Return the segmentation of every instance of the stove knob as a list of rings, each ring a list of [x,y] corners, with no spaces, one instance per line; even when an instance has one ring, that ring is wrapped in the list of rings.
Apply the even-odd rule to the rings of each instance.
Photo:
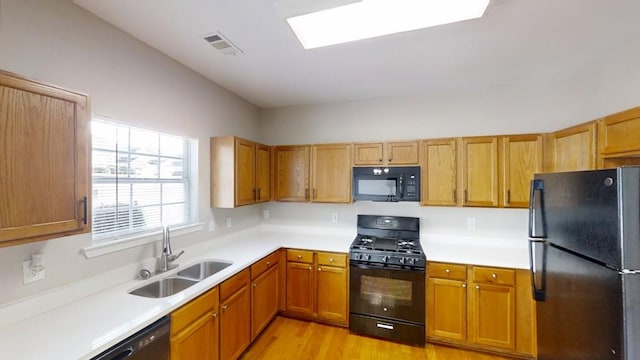
[[[415,265],[416,261],[416,259],[414,258],[410,258],[409,260],[409,264],[411,265]]]
[[[404,265],[406,261],[406,258],[404,257],[400,257],[399,259],[399,263]]]
[[[387,262],[388,258],[389,257],[384,255],[381,257],[381,261],[383,262]]]

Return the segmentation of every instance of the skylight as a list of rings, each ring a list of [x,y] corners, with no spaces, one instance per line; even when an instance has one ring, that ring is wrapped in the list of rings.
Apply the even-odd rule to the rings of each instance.
[[[290,26],[305,49],[315,48],[408,31],[482,17],[488,5],[490,0],[361,0],[363,1],[321,11],[293,17],[287,19]]]

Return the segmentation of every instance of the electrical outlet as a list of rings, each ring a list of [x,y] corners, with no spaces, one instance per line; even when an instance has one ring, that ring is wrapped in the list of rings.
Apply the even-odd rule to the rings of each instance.
[[[268,210],[263,210],[263,219],[269,219],[270,215],[270,211]]]
[[[45,269],[44,267],[38,271],[34,271],[32,268],[32,260],[24,260],[23,263],[23,283],[26,284],[40,280],[45,279]]]
[[[476,229],[476,219],[474,218],[467,218],[467,228],[470,229]]]
[[[334,223],[338,223],[338,213],[332,213],[331,216],[331,222]]]
[[[226,226],[227,228],[231,228],[232,226],[232,219],[231,217],[227,217],[226,220]]]
[[[209,230],[210,231],[214,231],[215,229],[215,222],[216,221],[212,220],[211,221],[210,220],[208,224]]]

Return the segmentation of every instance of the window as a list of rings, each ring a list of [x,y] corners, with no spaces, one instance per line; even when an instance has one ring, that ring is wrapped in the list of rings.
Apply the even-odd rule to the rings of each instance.
[[[175,136],[94,119],[91,124],[92,136],[92,170],[93,186],[92,209],[92,225],[94,242],[106,242],[125,237],[158,230],[162,226],[191,224],[194,220],[192,202],[191,150],[194,145],[192,140]]]

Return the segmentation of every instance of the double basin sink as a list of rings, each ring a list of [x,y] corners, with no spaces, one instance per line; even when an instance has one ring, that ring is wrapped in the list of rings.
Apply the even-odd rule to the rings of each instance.
[[[134,295],[151,298],[160,298],[170,296],[178,293],[210,276],[215,274],[232,265],[231,262],[207,260],[190,266],[184,269],[179,271],[174,275],[159,279],[155,281],[128,292]]]

